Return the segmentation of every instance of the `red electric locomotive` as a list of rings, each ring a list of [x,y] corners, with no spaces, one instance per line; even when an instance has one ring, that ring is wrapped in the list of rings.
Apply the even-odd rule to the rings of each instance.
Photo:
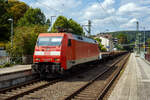
[[[49,74],[54,73],[52,74],[59,73],[63,73],[64,71],[69,69],[76,65],[92,61],[97,60],[99,59],[99,55],[100,51],[99,50],[98,45],[95,40],[85,37],[69,33],[43,33],[39,34],[35,48],[33,59],[33,63],[34,63],[32,67],[33,71],[34,71],[42,75]]]

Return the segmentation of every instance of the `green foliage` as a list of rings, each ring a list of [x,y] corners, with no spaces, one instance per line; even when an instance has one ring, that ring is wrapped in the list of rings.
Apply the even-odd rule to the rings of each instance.
[[[46,20],[45,16],[41,11],[39,8],[34,8],[36,9],[30,8],[29,8],[24,15],[18,22],[18,26],[26,26],[41,25],[45,25]]]
[[[51,24],[50,19],[47,19],[46,24],[46,25],[50,26]]]
[[[57,27],[66,28],[68,27],[68,23],[67,18],[63,16],[59,16],[56,20],[54,24],[53,25],[52,30],[51,28],[51,32],[55,32],[53,33],[58,32]]]
[[[11,50],[11,44],[10,41],[6,47],[7,52],[8,51],[11,56],[17,56],[28,55],[32,55],[34,51],[34,47],[36,43],[37,38],[39,33],[43,32],[47,32],[48,27],[47,26],[43,26],[35,25],[37,26],[27,27],[28,26],[21,27],[17,27],[15,30],[15,34],[14,38],[13,42],[14,41],[13,47]]]
[[[9,13],[10,13],[12,18],[13,18],[15,26],[17,22],[21,17],[23,17],[26,11],[28,10],[29,6],[23,2],[21,2],[17,0],[9,0],[8,5],[9,5],[8,12]]]
[[[98,42],[99,48],[101,52],[106,52],[107,50],[101,43],[101,39],[98,38],[94,39]]]
[[[124,48],[120,45],[118,45],[114,46],[118,49],[116,50],[124,50]]]
[[[9,63],[7,63],[3,65],[0,65],[0,68],[11,67],[13,65]]]
[[[127,35],[122,33],[121,32],[118,36],[117,34],[118,42],[120,44],[127,44]]]
[[[128,40],[127,35],[128,34],[120,33],[116,35],[116,36],[118,40],[118,44],[115,45],[118,50],[125,50],[129,51],[132,50],[133,47],[127,44],[131,44],[132,43]],[[122,44],[123,44],[123,45],[122,46]],[[125,44],[127,45],[124,45]]]
[[[108,50],[103,46],[101,49],[102,52],[106,52]]]
[[[138,33],[141,33],[142,34],[141,39],[141,41],[144,41],[144,34],[143,36],[144,32],[145,31],[137,31],[139,32],[135,31],[119,31],[115,32],[111,32],[109,33],[113,35],[113,37],[117,37],[117,35],[121,33],[127,35],[127,38],[129,42],[127,43],[131,43],[136,41],[138,37],[137,38]],[[146,29],[145,34],[146,39],[145,39],[146,41],[149,37],[150,39],[150,32],[148,29],[147,31]]]
[[[7,3],[5,0],[0,0],[0,41],[4,41],[9,40],[10,33],[9,35],[10,29],[10,25],[8,20],[9,18],[9,13],[7,11],[8,4]]]
[[[68,22],[69,24],[69,28],[73,31],[71,32],[79,35],[84,35],[83,28],[79,25],[81,24],[79,24],[73,20],[71,19],[70,18]]]
[[[17,0],[7,0],[9,1],[5,0],[0,0],[0,41],[8,41],[10,36],[10,21],[8,21],[9,18],[13,18],[14,24],[15,27],[17,22],[20,18],[21,18],[29,7],[24,3]]]
[[[51,30],[51,32],[58,32],[57,28],[59,27],[67,30],[67,32],[69,32],[80,35],[84,35],[83,28],[79,25],[81,24],[79,24],[73,20],[71,19],[68,20],[67,18],[63,16],[59,16],[56,20]]]

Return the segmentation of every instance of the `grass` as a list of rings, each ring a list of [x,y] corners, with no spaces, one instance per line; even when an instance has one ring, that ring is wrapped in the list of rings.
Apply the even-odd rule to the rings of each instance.
[[[10,67],[14,64],[7,63],[3,65],[0,65],[0,68]]]

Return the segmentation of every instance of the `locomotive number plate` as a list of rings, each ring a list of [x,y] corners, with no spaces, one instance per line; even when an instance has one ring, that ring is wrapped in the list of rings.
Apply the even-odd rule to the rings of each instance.
[[[49,62],[51,60],[49,59],[43,59],[44,62]]]
[[[50,52],[46,52],[43,54],[47,55],[50,55]]]

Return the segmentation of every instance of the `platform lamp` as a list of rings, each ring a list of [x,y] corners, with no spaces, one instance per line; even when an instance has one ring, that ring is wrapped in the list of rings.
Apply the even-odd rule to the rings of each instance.
[[[14,19],[10,18],[7,20],[11,22],[11,48],[13,48],[13,20]]]

